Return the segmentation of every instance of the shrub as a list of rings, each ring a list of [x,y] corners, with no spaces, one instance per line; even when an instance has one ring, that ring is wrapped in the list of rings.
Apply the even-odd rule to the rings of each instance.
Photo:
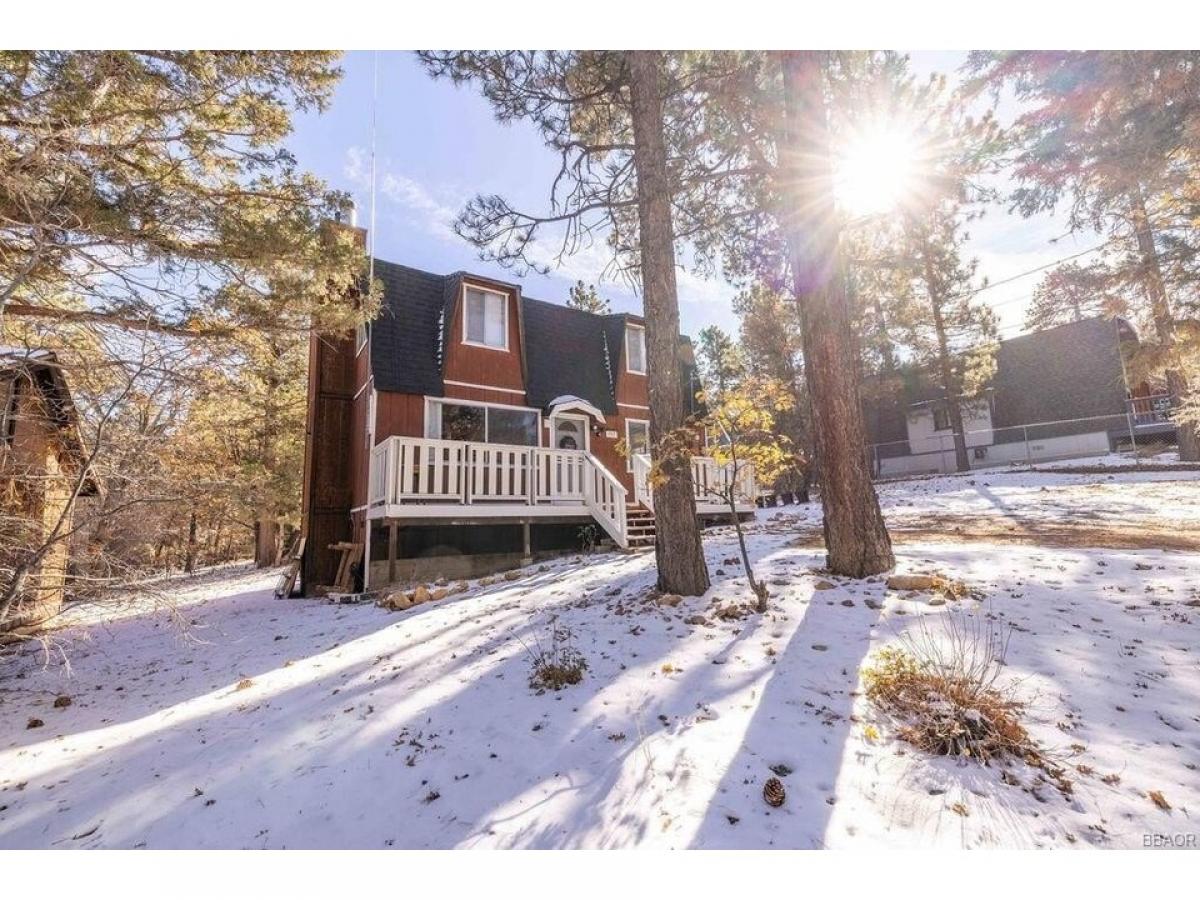
[[[576,533],[580,546],[581,551],[585,553],[591,553],[595,551],[599,543],[599,532],[595,525],[591,524],[578,526]]]
[[[531,662],[530,687],[538,691],[549,690],[557,691],[567,686],[580,683],[588,667],[586,659],[574,645],[573,635],[570,629],[551,620],[548,647],[536,638],[533,647],[526,645],[526,652]]]
[[[1008,636],[980,617],[951,613],[941,618],[945,630],[937,635],[924,625],[902,639],[902,646],[882,648],[863,672],[866,697],[877,709],[896,723],[899,737],[930,754],[972,758],[984,764],[998,758],[1015,757],[1043,769],[1047,768],[1042,753],[1019,720],[1025,709],[1010,686],[1000,684]]]

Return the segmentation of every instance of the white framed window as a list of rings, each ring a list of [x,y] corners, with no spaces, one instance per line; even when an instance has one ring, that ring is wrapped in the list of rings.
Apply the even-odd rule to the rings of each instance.
[[[508,301],[507,295],[493,291],[467,286],[464,293],[463,313],[463,340],[465,344],[499,350],[508,350],[508,325],[507,321]]]
[[[425,437],[435,439],[529,446],[540,446],[541,415],[537,409],[474,401],[426,398]]]
[[[626,419],[625,423],[627,455],[627,471],[632,471],[632,462],[634,455],[644,455],[649,453],[650,440],[649,435],[649,422],[645,420]]]
[[[625,336],[626,348],[626,368],[629,373],[646,375],[646,356],[645,329],[641,326],[629,324],[626,328]]]

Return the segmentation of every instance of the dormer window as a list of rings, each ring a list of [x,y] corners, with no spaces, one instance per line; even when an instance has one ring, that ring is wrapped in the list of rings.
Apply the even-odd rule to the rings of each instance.
[[[471,287],[465,289],[463,342],[467,344],[501,350],[508,350],[507,296],[501,293]]]
[[[646,360],[645,329],[641,326],[628,324],[625,331],[627,371],[634,374],[646,375]]]

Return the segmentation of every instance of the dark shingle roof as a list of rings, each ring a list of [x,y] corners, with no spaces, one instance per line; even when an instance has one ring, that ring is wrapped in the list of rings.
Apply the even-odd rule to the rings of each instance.
[[[616,408],[612,384],[604,352],[604,334],[605,318],[582,311],[523,297],[527,372],[526,392],[530,406],[545,407],[558,396],[573,395],[588,401],[605,413],[614,413]]]
[[[383,284],[383,297],[380,311],[371,328],[371,362],[377,390],[441,396],[443,388],[439,355],[441,322],[447,277],[376,259],[375,275]]]
[[[450,337],[449,332],[453,326],[453,316],[457,299],[461,292],[463,273],[457,272],[444,277],[443,284],[441,319],[437,357],[440,372],[444,371],[446,351]]]
[[[1001,342],[997,355],[997,369],[993,384],[995,391],[995,410],[993,423],[995,427],[1120,414],[1125,413],[1126,389],[1118,338],[1118,324],[1111,319],[1093,318],[1063,325]]]

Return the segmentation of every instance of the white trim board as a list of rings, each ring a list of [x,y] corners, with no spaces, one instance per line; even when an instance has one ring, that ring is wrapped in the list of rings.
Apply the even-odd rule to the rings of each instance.
[[[542,504],[532,505],[520,503],[481,503],[472,504],[426,504],[416,503],[394,504],[379,504],[371,508],[368,517],[372,519],[385,518],[429,518],[486,519],[523,517],[536,518],[549,518],[563,516],[577,516],[591,518],[592,514],[585,504]]]
[[[463,382],[447,379],[443,379],[443,384],[474,389],[504,393],[514,394],[522,396],[526,394],[526,390],[492,386]],[[440,398],[443,399],[456,399],[454,398]]]

